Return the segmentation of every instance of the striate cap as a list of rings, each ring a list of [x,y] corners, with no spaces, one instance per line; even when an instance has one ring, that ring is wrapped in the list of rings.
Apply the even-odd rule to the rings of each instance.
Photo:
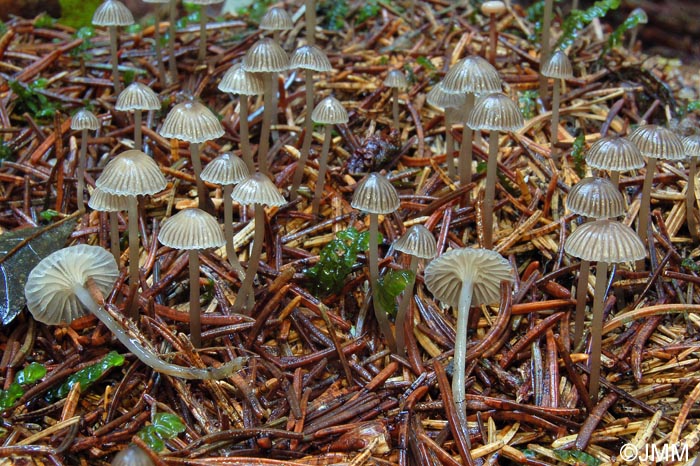
[[[251,175],[245,163],[241,158],[229,153],[223,153],[208,163],[201,173],[201,179],[206,182],[222,185],[233,185],[239,183]]]
[[[291,30],[295,26],[292,18],[287,11],[282,8],[274,7],[269,9],[261,19],[259,27],[264,30],[278,31]]]
[[[160,100],[158,96],[151,88],[144,84],[138,82],[134,82],[128,86],[119,94],[114,108],[119,111],[135,111],[139,110],[144,111],[153,110],[157,110],[161,108]]]
[[[371,173],[358,183],[352,198],[351,205],[354,208],[368,213],[377,214],[388,214],[397,210],[401,204],[396,190],[386,177],[378,173]]]
[[[312,111],[311,118],[314,123],[327,125],[347,123],[349,120],[348,114],[341,102],[332,96],[324,98],[321,102],[320,101]]]
[[[656,125],[641,125],[634,130],[629,136],[629,140],[637,146],[641,154],[645,157],[669,160],[682,160],[686,158],[686,154],[681,140],[674,132],[666,128]]]
[[[482,13],[486,15],[498,15],[504,13],[506,10],[506,6],[504,2],[496,0],[492,1],[487,1],[482,3],[481,8]]]
[[[500,92],[502,85],[502,81],[495,68],[486,60],[478,56],[470,56],[461,60],[451,67],[446,74],[442,82],[445,92],[454,93],[469,93],[478,94]]]
[[[466,98],[465,94],[453,93],[445,92],[442,86],[442,83],[438,83],[426,94],[426,99],[429,104],[442,110],[449,108],[460,108],[465,104]]]
[[[71,121],[71,130],[91,130],[93,131],[99,129],[100,125],[100,121],[93,113],[86,109],[81,109],[72,116]]]
[[[408,81],[405,75],[402,71],[394,69],[389,71],[386,77],[383,82],[383,85],[390,88],[404,89],[408,87]]]
[[[293,53],[290,59],[290,68],[297,68],[306,70],[310,70],[318,72],[328,72],[332,70],[332,66],[325,53],[318,47],[311,45],[305,45],[296,49]]]
[[[229,68],[222,78],[217,88],[223,92],[244,95],[262,95],[264,92],[264,80],[258,75],[245,71],[240,64],[236,64]]]
[[[468,118],[467,125],[474,130],[486,130],[493,131],[514,132],[520,130],[524,125],[524,120],[517,104],[504,94],[500,93],[493,93],[483,97],[478,100]]]
[[[166,188],[166,181],[155,161],[142,151],[136,150],[128,150],[118,155],[106,165],[101,175],[96,181],[96,187],[110,194],[125,196],[152,195]]]
[[[548,62],[541,68],[541,74],[546,77],[558,79],[568,79],[573,78],[573,70],[571,62],[566,54],[562,50],[558,50],[552,54],[552,55]]]
[[[242,205],[250,205],[257,204],[273,206],[280,206],[286,204],[286,201],[270,178],[259,172],[256,173],[247,178],[234,187],[231,196],[233,200]]]
[[[195,250],[222,247],[226,242],[224,236],[218,223],[215,217],[208,213],[198,208],[189,208],[181,211],[164,221],[158,234],[158,241],[165,246],[180,250]]]
[[[598,219],[618,217],[625,214],[625,204],[623,196],[617,188],[607,179],[596,177],[589,177],[581,180],[572,187],[566,199],[566,206],[569,211],[578,215]]]
[[[687,136],[682,139],[683,144],[687,157],[692,158],[696,158],[700,157],[700,135],[696,134],[695,135]]]
[[[437,249],[436,241],[432,233],[424,225],[418,224],[408,229],[405,234],[392,244],[395,250],[423,259],[430,259],[435,257]]]
[[[224,133],[223,127],[214,113],[201,103],[192,99],[174,106],[167,115],[160,129],[159,134],[164,137],[176,139],[193,143],[201,143],[221,137]]]
[[[118,195],[108,193],[99,188],[95,188],[92,193],[88,202],[88,206],[94,210],[104,212],[116,212],[128,210],[128,196]]]
[[[150,457],[147,452],[137,445],[132,443],[126,448],[118,453],[111,462],[111,466],[154,466],[154,462]]]
[[[98,6],[92,18],[92,24],[98,26],[126,26],[134,24],[135,21],[131,12],[123,3],[117,0],[107,0]]]
[[[263,72],[274,73],[284,71],[289,68],[289,59],[287,53],[273,40],[269,38],[263,38],[255,43],[247,52],[243,59],[242,64],[245,71],[258,73]]]
[[[593,168],[612,171],[621,172],[642,168],[645,164],[643,157],[636,145],[626,138],[618,136],[607,136],[600,139],[591,145],[585,156],[586,163]]]
[[[592,262],[599,261],[610,263],[616,263],[636,261],[644,258],[646,253],[643,243],[637,234],[629,227],[618,221],[606,219],[586,223],[578,227],[567,239],[564,245],[565,252],[575,257]]]

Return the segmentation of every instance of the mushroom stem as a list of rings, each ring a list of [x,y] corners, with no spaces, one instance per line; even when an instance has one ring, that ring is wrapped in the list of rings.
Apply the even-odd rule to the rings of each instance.
[[[306,40],[309,45],[314,45],[315,41],[316,14],[315,7],[315,0],[306,0],[305,10],[306,32]]]
[[[489,16],[489,46],[488,60],[491,65],[495,67],[496,61],[497,39],[497,28],[496,15],[492,13]]]
[[[312,204],[312,215],[318,215],[320,206],[320,202],[323,194],[323,190],[325,183],[325,177],[327,169],[330,144],[332,137],[331,133],[332,125],[325,125],[324,139],[322,148],[322,152],[319,161],[319,168],[317,182],[316,182],[314,198]]]
[[[175,39],[176,31],[175,27],[176,21],[177,8],[176,4],[177,0],[170,0],[169,9],[169,38],[168,42],[169,54],[169,69],[171,82],[177,82],[178,74],[175,52]]]
[[[247,297],[253,293],[253,283],[258,267],[258,263],[260,259],[264,240],[265,218],[264,208],[262,204],[254,204],[253,207],[255,214],[253,246],[244,280],[240,288],[233,307],[233,311],[237,312],[246,307],[249,312],[252,307],[249,303],[254,302]]]
[[[580,264],[578,278],[576,293],[575,323],[574,332],[574,338],[573,342],[575,348],[582,340],[584,326],[585,312],[585,306],[587,297],[588,283],[590,268],[590,261],[582,260]]]
[[[619,185],[620,173],[619,171],[611,171],[610,174],[610,180],[615,187],[618,188]]]
[[[452,108],[445,108],[444,122],[445,126],[446,155],[446,161],[449,179],[455,180],[456,175],[456,170],[453,156],[455,147],[454,140],[452,133],[452,126],[454,121]]]
[[[114,94],[117,95],[122,91],[119,74],[118,65],[118,59],[117,52],[118,48],[117,41],[117,26],[109,26],[110,46],[111,62],[112,66],[113,76]]]
[[[392,90],[392,112],[393,124],[394,128],[399,129],[399,101],[398,88],[393,87]]]
[[[208,210],[206,201],[208,198],[208,194],[205,186],[201,178],[202,166],[199,151],[199,143],[190,143],[190,150],[192,166],[195,174],[198,197],[198,207],[203,210]]]
[[[245,95],[240,95],[240,113],[239,120],[240,130],[241,148],[243,159],[248,169],[251,173],[255,171],[253,157],[249,137],[248,114],[248,97]]]
[[[154,33],[155,49],[157,68],[158,68],[159,80],[162,88],[165,88],[167,84],[166,79],[166,73],[164,63],[162,56],[161,44],[160,25],[160,20],[159,15],[156,18]]]
[[[139,246],[138,223],[138,205],[136,196],[128,196],[128,225],[129,247],[129,292],[131,303],[129,311],[130,316],[135,320],[138,316],[138,302],[135,297],[139,284]]]
[[[540,68],[549,61],[551,53],[550,38],[550,31],[552,19],[553,5],[553,0],[545,0],[545,3],[542,22],[541,44],[540,61]],[[547,83],[549,79],[541,74],[540,74],[539,82],[540,86],[540,97],[543,102],[547,101],[548,89]]]
[[[636,44],[636,41],[639,27],[635,26],[631,31],[628,47],[628,50],[633,51]]]
[[[78,210],[81,212],[85,212],[84,194],[85,186],[84,174],[86,165],[86,158],[87,146],[88,130],[84,128],[81,132],[81,143],[78,162],[77,184],[76,189],[76,195]]]
[[[595,288],[591,329],[590,371],[589,392],[593,403],[597,402],[600,378],[601,358],[602,330],[603,322],[603,306],[605,299],[605,295],[607,284],[607,277],[608,263],[604,262],[598,262],[596,267],[595,278]]]
[[[189,270],[190,292],[190,340],[195,348],[201,348],[201,326],[200,303],[199,268],[199,259],[197,250],[188,250],[189,260]]]
[[[463,127],[462,136],[462,140],[460,149],[458,162],[459,170],[459,177],[461,186],[464,186],[471,181],[472,171],[472,148],[473,130],[465,123]],[[468,116],[474,107],[475,97],[473,93],[467,93],[464,108],[464,115]]]
[[[292,186],[290,193],[290,202],[296,200],[299,187],[303,178],[303,173],[309,156],[313,133],[313,122],[311,118],[311,113],[314,106],[314,82],[312,70],[306,69],[305,74],[306,103],[307,113],[305,118],[304,137],[301,154],[295,170]]]
[[[269,171],[267,165],[267,155],[269,148],[270,129],[274,110],[274,104],[272,78],[272,73],[263,73],[264,87],[264,102],[263,119],[258,150],[258,161],[259,171],[264,174],[269,176]]]
[[[378,251],[378,214],[373,213],[369,213],[369,270],[372,293],[372,302],[375,315],[382,333],[386,339],[389,346],[392,352],[396,353],[396,343],[394,340],[392,329],[388,317],[382,308],[378,301],[377,296],[379,284]]]
[[[233,239],[233,201],[231,195],[233,189],[233,185],[225,185],[223,193],[224,209],[224,233],[226,241],[226,252],[229,263],[238,276],[241,281],[243,281],[245,277],[245,272],[237,258],[235,251]]]
[[[405,357],[406,353],[405,342],[406,328],[406,318],[410,302],[413,296],[413,292],[415,280],[415,276],[417,271],[419,259],[417,256],[411,256],[409,268],[413,275],[413,277],[407,284],[402,296],[397,312],[395,325],[396,341],[396,345],[399,356]]]
[[[453,368],[452,389],[456,411],[463,429],[467,430],[466,403],[465,405],[466,391],[466,367],[467,335],[470,309],[473,293],[473,281],[469,278],[463,281],[461,289],[457,313],[457,321],[453,362]]]
[[[493,245],[493,213],[495,194],[495,187],[497,171],[497,156],[499,132],[495,130],[491,130],[489,136],[489,153],[487,165],[487,175],[485,189],[483,215],[482,221],[484,236],[484,248],[488,249],[492,249]]]
[[[560,79],[554,79],[553,88],[553,93],[551,111],[551,134],[550,151],[551,157],[554,161],[556,166],[559,167],[561,163],[560,160],[560,154],[556,146],[558,142],[559,111],[560,93]]]
[[[651,191],[653,183],[653,179],[656,169],[656,158],[649,157],[647,158],[646,171],[642,193],[641,203],[639,213],[638,234],[640,238],[645,245],[647,244],[647,231],[649,222],[650,204]]]
[[[199,45],[198,60],[200,64],[203,64],[206,56],[207,42],[207,33],[206,28],[207,24],[206,11],[206,6],[201,4],[200,14],[199,12],[200,22],[200,30]]]
[[[142,150],[142,110],[135,110],[134,115],[134,132],[135,150]]]
[[[693,239],[696,243],[700,239],[697,222],[695,215],[695,180],[697,168],[697,157],[690,157],[689,164],[688,181],[686,189],[686,213],[688,228]]]
[[[120,241],[118,223],[118,212],[108,212],[110,228],[110,247],[111,251],[116,263],[119,264],[121,254],[120,247]]]

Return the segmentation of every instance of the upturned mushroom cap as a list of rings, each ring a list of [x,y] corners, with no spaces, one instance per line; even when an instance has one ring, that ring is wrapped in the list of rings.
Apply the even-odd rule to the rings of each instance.
[[[500,296],[500,284],[502,280],[513,281],[511,264],[496,251],[482,249],[462,248],[448,251],[432,261],[426,268],[424,274],[426,285],[435,298],[452,307],[458,307],[461,288],[464,282],[468,280],[473,283],[473,289],[472,306],[497,302]]]
[[[600,139],[591,145],[585,156],[585,161],[590,167],[602,170],[606,170],[619,172],[623,172],[642,168],[645,164],[643,157],[636,145],[626,138],[618,136],[607,136]]]
[[[271,73],[275,73],[287,70],[289,67],[289,59],[287,53],[273,40],[269,38],[265,38],[256,42],[247,52],[242,61],[242,65],[245,71],[259,73],[263,72]]]
[[[368,213],[377,214],[388,214],[397,210],[401,204],[396,190],[386,177],[378,173],[371,173],[358,183],[352,198],[351,205],[354,208]]]
[[[478,56],[470,56],[461,60],[451,67],[446,74],[442,82],[443,88],[445,92],[454,93],[472,93],[477,94],[501,92],[502,81],[495,68],[486,60]]]
[[[287,11],[282,8],[274,7],[269,9],[261,19],[259,27],[264,30],[278,31],[291,30],[295,26],[292,18]]]
[[[160,100],[157,94],[151,88],[144,84],[138,82],[134,82],[128,86],[119,94],[114,108],[119,111],[132,111],[139,110],[144,111],[153,110],[157,110],[161,108]]]
[[[223,127],[213,112],[200,102],[190,100],[176,105],[172,108],[166,117],[159,132],[163,137],[176,139],[193,143],[201,143],[221,137],[224,133]]]
[[[573,70],[571,62],[566,54],[562,50],[558,50],[552,54],[552,55],[548,62],[544,65],[540,71],[543,76],[558,79],[566,79],[573,78]]]
[[[383,82],[383,85],[390,88],[404,89],[408,87],[408,81],[405,75],[402,71],[394,69],[389,71],[386,77]]]
[[[296,49],[293,53],[290,59],[290,68],[296,68],[315,71],[318,72],[328,72],[332,70],[332,66],[325,53],[318,47],[311,45],[305,45]]]
[[[607,179],[596,177],[589,177],[581,180],[572,187],[566,199],[566,206],[568,210],[575,214],[596,219],[611,218],[621,216],[625,214],[625,204],[623,196],[617,188]]]
[[[449,108],[461,108],[465,103],[466,98],[465,94],[451,93],[445,92],[442,86],[442,83],[438,83],[426,94],[426,99],[429,104],[442,110]]]
[[[644,246],[638,235],[629,227],[620,222],[613,220],[603,219],[581,225],[566,239],[564,246],[565,252],[575,257],[592,262],[601,261],[611,263],[631,262],[643,259],[646,255]]]
[[[99,129],[100,125],[100,121],[93,113],[86,109],[81,109],[72,116],[71,121],[71,129],[74,130],[85,130],[85,129],[93,131]]]
[[[700,157],[700,135],[696,134],[695,135],[687,136],[682,139],[683,144],[687,157],[692,158],[696,158]]]
[[[108,193],[123,196],[151,195],[161,191],[166,188],[166,181],[155,161],[142,151],[136,150],[129,150],[120,154],[108,163],[100,176],[96,181],[96,187]]]
[[[223,153],[208,163],[201,174],[201,179],[206,182],[222,185],[233,185],[239,183],[251,175],[245,163],[241,158],[229,153]]]
[[[198,208],[189,208],[181,211],[164,221],[158,235],[158,241],[162,244],[171,248],[181,250],[196,250],[222,247],[226,241],[219,225],[215,217],[208,213]]]
[[[111,462],[111,466],[153,466],[154,462],[144,450],[137,445],[132,443],[126,448],[118,453]]]
[[[314,123],[322,124],[326,125],[331,124],[339,124],[346,123],[350,120],[348,114],[341,102],[332,96],[324,98],[321,102],[320,101],[312,111],[311,118]]]
[[[116,212],[128,210],[128,196],[110,194],[99,188],[95,188],[92,193],[88,202],[88,206],[94,210],[104,212]]]
[[[119,274],[117,265],[112,255],[102,247],[86,245],[77,245],[56,251],[40,261],[37,265],[29,274],[25,287],[25,293],[28,309],[37,321],[50,325],[69,323],[85,314],[83,307],[75,295],[75,288],[84,286],[89,278],[93,279],[99,290],[106,296],[110,293]]]
[[[99,5],[94,14],[92,20],[92,24],[98,26],[126,26],[134,24],[134,18],[128,7],[118,0],[107,0]]]
[[[217,88],[223,92],[244,95],[262,95],[264,92],[264,80],[258,75],[245,71],[240,63],[229,68],[222,78]]]
[[[516,131],[524,126],[524,120],[517,104],[504,94],[500,93],[493,93],[483,97],[478,100],[468,118],[467,125],[475,130],[504,131],[502,132]]]
[[[256,173],[247,178],[234,187],[231,195],[233,200],[242,205],[250,205],[257,204],[273,206],[279,206],[284,205],[286,201],[270,178],[259,172]]]
[[[628,139],[636,145],[644,157],[669,160],[682,160],[686,158],[686,154],[681,140],[674,132],[666,128],[656,125],[640,125],[629,135]]]
[[[436,254],[437,247],[435,238],[432,233],[423,225],[417,224],[408,229],[404,235],[394,242],[393,246],[395,250],[423,259],[432,259]]]
[[[486,15],[492,15],[490,14],[498,15],[504,13],[506,10],[506,6],[503,1],[494,0],[492,1],[487,1],[481,4],[481,9],[482,13]]]

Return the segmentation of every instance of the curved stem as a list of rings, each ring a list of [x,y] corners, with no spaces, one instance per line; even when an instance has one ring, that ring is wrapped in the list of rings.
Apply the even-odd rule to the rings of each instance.
[[[469,316],[473,292],[473,284],[471,279],[465,279],[462,284],[457,313],[457,323],[455,341],[453,364],[453,368],[452,389],[456,411],[463,429],[467,432],[466,403],[465,405],[466,391],[466,367],[467,335]]]
[[[590,374],[589,387],[589,392],[593,403],[597,402],[600,378],[603,317],[603,305],[605,301],[605,293],[607,285],[607,275],[608,263],[604,262],[598,262],[596,267],[595,278],[595,289],[591,330]]]
[[[700,238],[698,231],[698,227],[695,215],[695,206],[696,202],[695,197],[695,180],[697,168],[697,159],[694,157],[690,157],[689,163],[688,182],[686,189],[686,213],[688,228],[693,239],[696,243]]]
[[[472,148],[473,130],[465,123],[464,124],[462,134],[462,139],[458,161],[460,183],[462,187],[471,181],[472,173]],[[471,112],[474,106],[475,96],[471,93],[467,93],[464,108],[465,121]]]
[[[264,85],[264,102],[263,119],[258,150],[258,161],[259,171],[265,175],[269,175],[269,171],[267,165],[267,154],[269,150],[270,126],[271,128],[272,116],[274,111],[273,106],[274,105],[272,81],[272,73],[263,73]]]
[[[193,170],[195,174],[198,197],[198,205],[201,210],[206,210],[206,201],[208,194],[205,186],[201,178],[202,166],[199,151],[199,143],[190,143],[190,149],[191,159]]]
[[[134,133],[135,149],[141,151],[143,146],[142,141],[142,111],[137,109],[134,113]]]
[[[255,212],[253,247],[248,263],[245,279],[242,284],[237,296],[232,311],[237,312],[245,307],[250,312],[251,308],[249,305],[250,301],[248,296],[253,294],[253,281],[258,269],[258,265],[261,255],[264,240],[265,218],[264,208],[262,204],[254,204],[253,208]]]
[[[309,45],[314,45],[315,41],[316,14],[315,7],[315,0],[306,0],[305,16],[306,26],[306,40]]]
[[[155,48],[156,62],[158,70],[159,76],[159,80],[162,88],[165,88],[167,84],[166,79],[166,73],[163,59],[162,54],[161,45],[160,22],[160,15],[157,15],[155,26],[154,34]]]
[[[328,157],[332,135],[331,132],[332,125],[325,125],[324,139],[321,156],[319,160],[319,166],[318,177],[315,188],[315,192],[312,207],[312,215],[318,215],[319,211],[320,203],[323,194],[323,190],[325,183],[325,178],[328,162]]]
[[[139,286],[139,246],[138,223],[138,205],[136,196],[128,196],[128,225],[129,247],[129,292],[131,303],[129,311],[130,315],[134,319],[138,317],[138,301],[135,297]]]
[[[198,60],[200,64],[203,64],[206,56],[207,42],[207,34],[206,27],[207,23],[206,10],[206,6],[201,4],[200,15],[200,30],[199,45]]]
[[[449,178],[453,180],[456,178],[456,169],[453,155],[455,147],[454,140],[452,133],[453,117],[453,108],[445,108],[444,115],[446,150],[446,161]]]
[[[408,329],[406,329],[406,317],[408,312],[408,308],[412,299],[415,280],[419,258],[415,256],[411,256],[409,268],[413,275],[413,277],[404,290],[397,312],[395,326],[397,352],[400,356],[405,357],[406,351],[405,337]]]
[[[375,315],[381,332],[384,336],[391,351],[396,353],[396,344],[394,340],[392,328],[387,315],[381,307],[377,298],[379,284],[378,283],[379,276],[378,263],[378,214],[370,213],[369,216],[370,221],[369,230],[369,269],[372,294],[372,302]]]
[[[120,245],[119,229],[118,224],[118,212],[108,212],[110,228],[110,247],[116,263],[119,264],[120,256],[121,256]]]
[[[85,210],[84,196],[85,184],[84,176],[86,164],[87,143],[88,131],[87,129],[83,129],[81,133],[81,143],[78,162],[77,183],[76,191],[77,207],[80,212],[84,212]]]
[[[233,185],[225,185],[223,193],[224,209],[224,231],[226,243],[226,252],[228,260],[231,266],[237,274],[240,280],[243,281],[245,277],[245,273],[236,255],[233,240],[233,201],[231,195],[233,189]]]
[[[314,82],[312,70],[305,70],[306,105],[307,111],[305,118],[304,137],[300,157],[295,170],[292,186],[290,193],[290,202],[296,200],[299,187],[303,178],[303,173],[309,156],[313,133],[313,122],[311,118],[312,109],[314,108]]]
[[[392,111],[393,125],[395,129],[399,129],[399,103],[398,88],[392,88]]]
[[[111,61],[113,74],[114,94],[117,95],[122,91],[119,74],[118,65],[118,59],[117,52],[118,48],[117,41],[117,26],[109,26],[110,43],[110,47]]]
[[[199,271],[199,259],[197,250],[188,250],[189,260],[190,299],[190,340],[195,348],[201,348],[201,323],[200,300]]]
[[[492,130],[489,135],[489,154],[487,166],[487,174],[485,190],[483,214],[482,220],[484,236],[484,248],[488,249],[492,249],[493,245],[493,213],[495,194],[495,187],[497,171],[497,157],[499,132]]]
[[[177,82],[178,74],[175,52],[175,43],[176,27],[175,29],[177,9],[176,4],[177,0],[170,0],[169,9],[169,38],[168,42],[169,54],[169,64],[170,78],[172,83]]]
[[[255,172],[253,157],[249,138],[248,115],[248,96],[244,95],[239,96],[240,102],[240,113],[239,120],[240,130],[241,148],[243,159],[250,173]]]
[[[590,261],[582,260],[580,264],[576,292],[575,324],[574,331],[574,337],[573,344],[576,348],[582,340],[585,316],[585,308],[587,297],[588,283],[590,268]]]
[[[550,150],[551,156],[558,168],[561,165],[560,160],[560,154],[556,146],[558,142],[559,111],[560,93],[560,79],[554,79],[553,88],[553,93],[551,115],[551,133]]]
[[[653,183],[653,179],[656,169],[656,159],[652,158],[647,158],[646,172],[643,186],[641,202],[639,213],[638,234],[646,247],[647,239],[647,230],[649,222],[650,204],[651,191]]]

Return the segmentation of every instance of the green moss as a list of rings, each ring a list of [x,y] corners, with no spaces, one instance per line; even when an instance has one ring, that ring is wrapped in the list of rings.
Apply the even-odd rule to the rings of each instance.
[[[86,26],[90,26],[93,14],[97,7],[101,2],[101,0],[60,0],[63,14],[59,21],[63,24],[77,29]]]

